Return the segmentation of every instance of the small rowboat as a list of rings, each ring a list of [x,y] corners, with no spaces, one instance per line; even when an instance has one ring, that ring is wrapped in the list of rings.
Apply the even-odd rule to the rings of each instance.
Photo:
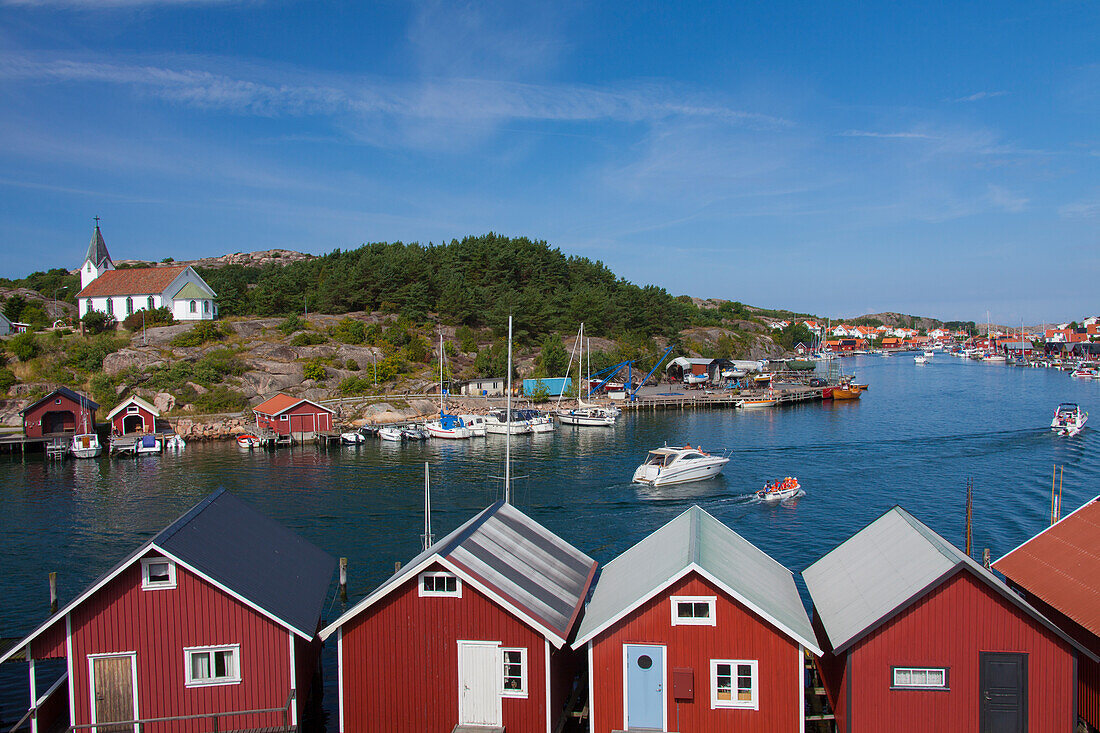
[[[756,496],[763,501],[780,501],[797,496],[802,489],[796,477],[786,477],[782,482],[766,483],[764,488],[756,492]]]

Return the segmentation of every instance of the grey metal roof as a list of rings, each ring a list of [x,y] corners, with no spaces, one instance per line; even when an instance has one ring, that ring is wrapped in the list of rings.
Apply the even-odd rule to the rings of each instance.
[[[98,225],[96,224],[87,252],[85,262],[90,261],[98,268],[102,265],[104,261],[110,261],[111,259]]]
[[[35,402],[22,409],[19,414],[24,414],[46,401],[51,399],[56,395],[60,394],[77,403],[83,405],[91,411],[99,410],[100,405],[84,395],[66,387],[59,387]]]
[[[315,634],[336,564],[335,559],[294,532],[224,490],[218,490],[152,539],[153,543],[310,638]]]
[[[1058,629],[1029,604],[1012,591],[991,572],[900,507],[895,506],[802,572],[817,613],[834,651],[843,651],[927,591],[959,570],[968,570],[994,590],[1076,648],[1092,655]]]
[[[577,634],[576,647],[593,638],[691,569],[696,569],[774,626],[809,649],[818,652],[814,633],[790,571],[730,528],[697,506],[692,507],[623,553],[603,568]]]
[[[481,583],[555,638],[552,639],[558,647],[567,640],[595,574],[596,562],[509,504],[497,501],[411,560],[399,571],[321,632],[322,639],[435,561],[445,561],[470,578]]]

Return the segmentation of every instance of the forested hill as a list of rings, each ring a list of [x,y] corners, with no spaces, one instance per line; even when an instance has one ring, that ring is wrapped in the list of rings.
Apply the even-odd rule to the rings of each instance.
[[[437,245],[376,243],[284,265],[272,263],[261,267],[230,265],[216,269],[197,268],[218,294],[221,316],[272,316],[307,311],[338,314],[353,311],[398,312],[417,322],[430,312],[455,325],[500,328],[512,313],[518,338],[573,330],[582,321],[594,336],[659,335],[672,336],[696,322],[701,315],[688,297],[675,298],[657,286],[640,287],[614,275],[603,263],[564,254],[542,241],[488,234]]]

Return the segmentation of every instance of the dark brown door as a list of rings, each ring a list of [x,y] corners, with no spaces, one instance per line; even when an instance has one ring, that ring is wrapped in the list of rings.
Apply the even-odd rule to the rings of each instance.
[[[980,652],[980,733],[1027,733],[1027,655],[1018,653]]]
[[[134,720],[134,697],[132,664],[133,660],[130,656],[93,658],[93,688],[95,704],[96,733],[133,730],[131,726],[104,726],[98,724]]]

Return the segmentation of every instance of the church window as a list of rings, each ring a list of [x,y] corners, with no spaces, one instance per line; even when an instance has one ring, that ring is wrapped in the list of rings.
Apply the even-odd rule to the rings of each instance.
[[[155,308],[154,304],[154,300],[152,296],[147,297],[147,310],[152,310]]]
[[[133,297],[127,297],[126,302],[126,309],[127,315],[133,314],[134,310]]]
[[[209,313],[210,311],[210,302],[208,301],[203,301],[203,312],[205,313]]]
[[[114,314],[113,302],[111,298],[106,298],[106,310],[107,314],[112,315]]]
[[[195,300],[191,300],[190,303],[190,312],[192,313],[196,313],[197,311],[197,304]]]

